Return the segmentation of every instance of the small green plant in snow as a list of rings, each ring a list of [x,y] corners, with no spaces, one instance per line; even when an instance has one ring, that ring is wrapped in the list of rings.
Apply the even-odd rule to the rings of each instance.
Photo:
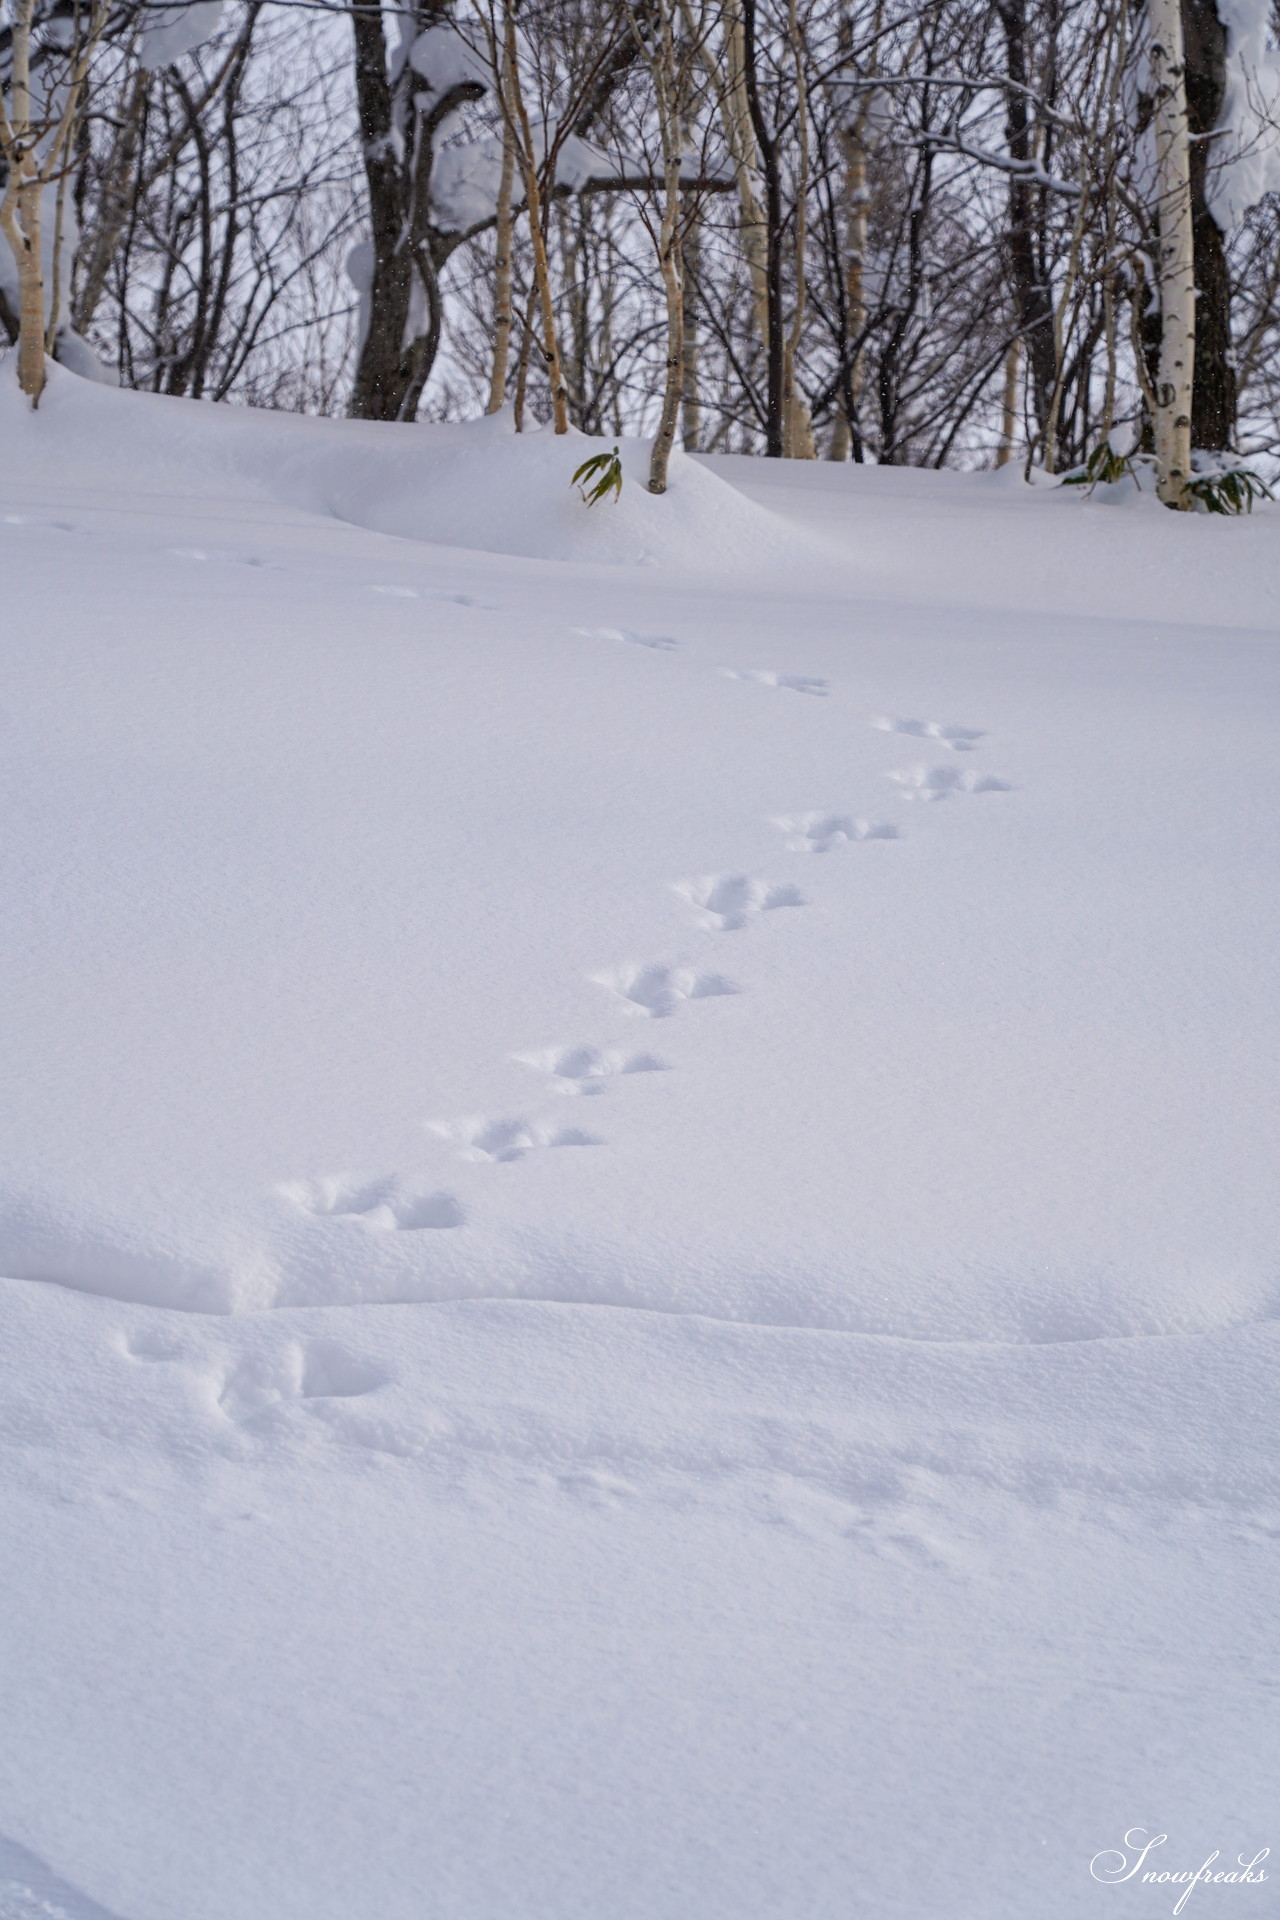
[[[619,448],[615,445],[610,453],[600,453],[583,462],[573,474],[571,485],[577,485],[582,498],[588,506],[596,504],[611,492],[620,500],[623,479]]]
[[[1196,473],[1187,483],[1187,492],[1210,513],[1229,514],[1251,513],[1255,499],[1275,499],[1274,494],[1254,471],[1245,466]]]
[[[1087,485],[1091,493],[1099,484],[1114,484],[1127,476],[1133,476],[1131,455],[1118,453],[1108,440],[1104,439],[1091,452],[1083,465],[1063,475],[1063,485]]]

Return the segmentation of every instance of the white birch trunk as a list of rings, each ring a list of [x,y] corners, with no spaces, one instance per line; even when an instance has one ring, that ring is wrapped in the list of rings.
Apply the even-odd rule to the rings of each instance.
[[[8,182],[0,207],[0,224],[15,256],[19,287],[18,379],[21,390],[37,405],[45,380],[45,310],[40,227],[41,178],[35,148],[37,132],[32,123],[30,75],[30,45],[34,11],[33,0],[20,0],[13,20],[10,107],[7,112],[0,103],[0,139],[8,165]]]
[[[678,66],[669,0],[658,0],[649,58],[663,151],[664,200],[657,242],[658,261],[665,293],[667,328],[667,353],[662,411],[651,454],[648,490],[656,495],[666,492],[668,464],[674,439],[684,380],[684,320],[681,245],[681,213],[682,121],[680,112],[681,76]]]
[[[1021,353],[1021,341],[1015,338],[1007,351],[1004,374],[1001,441],[996,455],[996,467],[1002,467],[1011,460],[1015,445],[1018,422],[1018,389]]]
[[[788,30],[795,67],[798,168],[794,225],[794,262],[795,286],[792,322],[784,343],[783,390],[785,457],[813,460],[816,456],[811,415],[806,401],[796,382],[795,364],[802,338],[807,298],[806,254],[807,238],[807,209],[810,167],[808,111],[805,63],[805,45],[795,0],[788,0]]]
[[[514,110],[513,132],[525,190],[533,255],[534,278],[542,320],[542,343],[552,404],[554,433],[560,436],[568,432],[568,396],[560,355],[549,266],[542,224],[542,209],[537,156],[519,73],[514,15],[509,3],[504,11],[505,50],[509,79],[510,109]]]
[[[767,243],[764,217],[754,190],[753,177],[758,161],[755,138],[751,125],[745,78],[744,30],[741,16],[734,10],[725,20],[725,45],[727,82],[721,94],[722,120],[739,191],[741,240],[752,288],[752,311],[756,334],[763,349],[767,344]]]
[[[515,165],[515,139],[509,109],[504,113],[502,162],[497,209],[495,268],[495,330],[488,413],[497,413],[504,404],[508,371],[512,317],[512,259],[513,237],[512,201]],[[507,98],[507,72],[504,60],[499,82],[505,102]]]
[[[1153,85],[1159,232],[1159,286],[1162,326],[1154,424],[1160,499],[1173,508],[1186,509],[1192,505],[1185,488],[1191,472],[1191,405],[1195,344],[1195,297],[1188,127],[1181,6],[1180,0],[1149,0],[1150,64]]]

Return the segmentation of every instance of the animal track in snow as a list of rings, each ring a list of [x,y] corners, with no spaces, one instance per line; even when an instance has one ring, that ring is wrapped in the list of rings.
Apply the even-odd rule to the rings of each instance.
[[[739,872],[701,877],[673,883],[673,890],[697,910],[700,924],[717,931],[737,930],[746,926],[751,918],[762,912],[777,908],[803,906],[805,902],[797,887],[790,883],[772,884]]]
[[[578,1128],[568,1128],[524,1118],[503,1119],[475,1116],[457,1121],[427,1123],[429,1131],[458,1148],[458,1158],[473,1161],[510,1162],[521,1158],[530,1151],[543,1147],[596,1146],[606,1144],[603,1140]]]
[[[0,524],[18,527],[42,527],[74,534],[79,530],[69,523],[34,515],[12,514],[0,515]]]
[[[419,1193],[404,1186],[399,1177],[394,1175],[361,1184],[337,1176],[284,1185],[278,1191],[304,1210],[316,1216],[343,1219],[360,1219],[371,1230],[411,1230],[458,1227],[466,1223],[463,1209],[453,1196],[443,1192]]]
[[[959,792],[978,793],[1012,790],[1009,783],[994,776],[971,771],[962,773],[953,766],[932,768],[918,767],[892,772],[887,776],[903,787],[908,798],[917,801],[939,801]]]
[[[251,567],[275,571],[281,570],[277,565],[258,556],[227,553],[217,553],[194,547],[175,547],[166,550],[173,556],[201,562],[220,561]]]
[[[382,596],[451,604],[474,608],[493,610],[492,605],[467,594],[416,588],[408,585],[372,585],[370,590]]]
[[[181,1349],[171,1340],[160,1334],[144,1330],[137,1333],[123,1337],[122,1346],[124,1352],[129,1358],[140,1361],[175,1361],[182,1357]]]
[[[655,650],[675,650],[679,643],[670,636],[624,628],[603,626],[596,628],[576,627],[570,630],[583,637],[624,642]]]
[[[550,1076],[550,1091],[569,1095],[598,1095],[604,1092],[609,1079],[621,1075],[668,1070],[666,1064],[650,1053],[603,1052],[590,1047],[547,1049],[516,1054],[512,1057],[519,1063]]]
[[[905,719],[888,716],[877,716],[871,722],[872,727],[878,730],[934,740],[954,751],[973,751],[978,740],[986,737],[983,730],[970,729],[934,721]]]
[[[787,835],[786,845],[789,850],[823,854],[838,844],[873,839],[895,839],[900,837],[897,827],[888,823],[876,823],[849,816],[815,812],[775,817],[772,823]]]
[[[368,1394],[387,1384],[388,1376],[375,1366],[331,1342],[312,1342],[306,1346],[294,1345],[274,1357],[255,1357],[241,1362],[228,1373],[217,1395],[218,1406],[229,1419],[242,1423],[275,1406],[301,1400],[347,1398]]]
[[[687,967],[672,968],[661,964],[624,964],[590,976],[592,981],[615,992],[636,1012],[656,1018],[672,1015],[683,1001],[708,997],[737,994],[740,990],[735,983],[718,974],[702,975]]]
[[[722,669],[723,676],[733,680],[750,682],[782,690],[792,690],[800,693],[823,697],[829,694],[829,683],[822,678],[763,670],[735,669]]]

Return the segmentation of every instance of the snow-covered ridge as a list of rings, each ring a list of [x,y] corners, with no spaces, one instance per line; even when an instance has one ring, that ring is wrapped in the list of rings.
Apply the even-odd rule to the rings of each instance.
[[[263,497],[417,541],[563,561],[754,572],[807,557],[820,565],[825,549],[680,452],[673,454],[667,495],[656,497],[647,492],[648,442],[620,442],[625,478],[622,497],[588,509],[570,483],[581,461],[610,444],[574,432],[558,437],[548,429],[514,435],[510,412],[465,424],[388,426],[352,421],[333,421],[108,390],[92,393],[63,369],[53,368],[37,421],[31,421],[8,364],[0,372],[0,419],[7,445],[28,444],[36,460],[90,458],[136,478],[164,474],[185,490],[231,479]]]

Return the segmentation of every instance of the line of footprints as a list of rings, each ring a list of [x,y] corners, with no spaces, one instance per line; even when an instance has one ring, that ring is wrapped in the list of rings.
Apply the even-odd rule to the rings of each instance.
[[[420,1192],[397,1174],[371,1180],[332,1177],[280,1187],[283,1197],[314,1217],[357,1222],[374,1231],[456,1228],[467,1224],[465,1208],[447,1192]],[[465,1162],[511,1163],[542,1149],[604,1145],[603,1138],[589,1129],[538,1115],[514,1117],[475,1116],[427,1123],[427,1131]],[[724,974],[657,962],[619,965],[589,976],[634,1015],[664,1019],[701,999],[738,994],[741,988]],[[732,872],[678,880],[671,887],[690,907],[696,926],[716,934],[745,929],[761,914],[806,904],[798,885]],[[582,1046],[521,1051],[513,1059],[543,1078],[548,1095],[597,1096],[628,1076],[669,1070],[669,1064],[651,1051]],[[895,824],[817,811],[773,818],[787,851],[823,855],[844,844],[900,837]],[[888,776],[909,801],[936,802],[957,795],[1010,790],[1010,782],[951,763],[892,771]],[[880,716],[870,723],[878,730],[917,739],[956,755],[974,752],[984,732],[930,720]],[[821,698],[829,692],[828,682],[813,677],[759,670],[723,669],[727,679]],[[574,628],[579,635],[671,652],[679,643],[667,636],[620,628]]]

